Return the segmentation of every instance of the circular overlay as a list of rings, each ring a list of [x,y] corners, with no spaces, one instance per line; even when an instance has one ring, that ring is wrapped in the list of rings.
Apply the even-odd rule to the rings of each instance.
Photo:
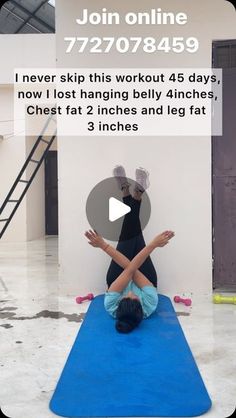
[[[136,202],[130,201],[126,198],[123,202],[122,196],[123,196],[122,192],[119,188],[117,181],[114,177],[107,178],[97,184],[92,190],[87,198],[86,207],[86,212],[88,221],[92,229],[96,231],[100,235],[105,238],[112,241],[118,241],[120,236],[123,223],[125,218],[125,227],[129,234],[126,239],[130,239],[137,235],[137,231],[133,228],[137,214],[137,207]],[[142,196],[139,215],[141,227],[142,232],[149,221],[151,212],[151,207],[150,200],[147,193],[145,191]],[[132,196],[136,183],[133,179],[127,178],[130,185],[130,192]]]

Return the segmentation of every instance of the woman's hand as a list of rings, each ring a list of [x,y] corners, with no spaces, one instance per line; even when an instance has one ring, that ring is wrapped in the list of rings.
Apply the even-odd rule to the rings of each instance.
[[[90,230],[85,232],[85,235],[88,240],[88,243],[94,247],[95,247],[99,248],[104,249],[107,245],[106,241],[99,235],[94,231]]]
[[[164,231],[164,232],[158,235],[151,241],[150,245],[154,246],[154,248],[159,247],[164,247],[167,243],[168,245],[169,240],[175,236],[173,235],[175,235],[173,231]]]

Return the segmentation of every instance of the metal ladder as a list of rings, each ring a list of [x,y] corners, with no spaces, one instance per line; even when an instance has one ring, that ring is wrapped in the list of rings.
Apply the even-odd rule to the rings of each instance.
[[[51,121],[56,122],[56,120],[51,116],[47,121],[40,135],[37,139],[25,162],[9,192],[0,208],[0,225],[5,224],[0,232],[0,239],[1,239],[12,219],[23,199],[33,180],[44,160],[56,136],[56,129],[52,132],[54,132],[49,141],[44,138],[44,134],[48,126]],[[38,147],[42,142],[47,144],[40,159],[36,160],[32,158],[35,152]],[[19,184],[25,184],[25,188],[21,192],[20,196],[17,200],[11,199],[12,195]],[[29,164],[35,165],[35,168],[30,176],[29,180],[21,179],[24,173]],[[7,204],[15,205],[10,213],[10,216],[5,219],[1,219],[1,215]]]

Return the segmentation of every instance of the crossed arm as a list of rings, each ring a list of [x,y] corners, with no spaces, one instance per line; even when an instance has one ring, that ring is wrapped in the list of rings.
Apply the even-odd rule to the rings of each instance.
[[[90,230],[85,233],[90,245],[101,249],[105,252],[120,266],[125,269],[111,285],[107,291],[112,291],[121,292],[128,284],[132,279],[137,286],[141,288],[148,285],[153,286],[153,285],[145,276],[145,275],[138,270],[139,268],[155,248],[165,246],[174,235],[173,231],[166,231],[156,237],[134,257],[131,261],[121,253],[111,246],[112,245],[107,244],[105,240],[95,232]]]

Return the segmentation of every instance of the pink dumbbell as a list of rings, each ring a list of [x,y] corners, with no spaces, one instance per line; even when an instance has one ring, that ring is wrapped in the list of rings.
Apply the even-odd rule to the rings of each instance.
[[[174,302],[178,303],[182,303],[186,305],[187,306],[191,306],[192,302],[191,299],[186,298],[182,298],[179,296],[175,296],[174,298]]]
[[[76,303],[81,304],[83,301],[88,300],[92,300],[94,297],[95,296],[91,293],[89,293],[89,294],[83,297],[80,296],[76,297]]]

